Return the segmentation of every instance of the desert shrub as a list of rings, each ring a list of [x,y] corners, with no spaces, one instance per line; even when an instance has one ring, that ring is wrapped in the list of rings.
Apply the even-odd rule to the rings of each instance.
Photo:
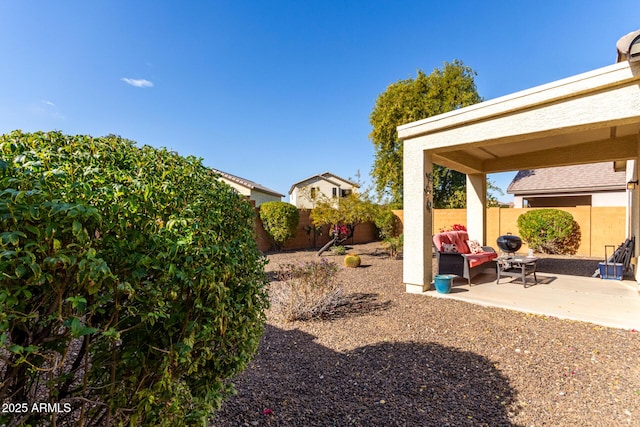
[[[265,231],[270,235],[274,242],[276,249],[281,249],[283,243],[292,238],[295,237],[299,221],[299,210],[293,205],[285,202],[276,201],[272,202],[267,202],[260,205],[260,215]]]
[[[556,209],[537,209],[522,214],[518,217],[517,224],[521,237],[534,251],[551,254],[575,254],[580,242],[580,234],[579,227],[570,213]]]
[[[203,425],[233,388],[228,379],[245,368],[254,354],[264,327],[267,278],[264,272],[265,260],[258,251],[253,233],[254,212],[250,205],[193,157],[183,158],[164,149],[141,147],[119,137],[66,136],[58,132],[25,134],[18,131],[0,137],[0,352],[0,402],[48,402],[68,405],[69,413],[0,414],[0,424],[116,425]]]
[[[344,255],[346,254],[346,250],[345,246],[339,245],[335,245],[330,248],[330,251],[335,255]]]
[[[403,249],[403,233],[395,237],[388,237],[383,240],[384,247],[389,251],[389,255],[394,259],[398,259],[400,253]]]
[[[280,283],[271,284],[270,291],[271,303],[276,314],[288,321],[313,319],[329,313],[342,302],[343,288],[337,280],[338,265],[325,259],[319,261],[306,262],[300,265],[290,264],[281,264],[278,276]]]
[[[378,230],[379,237],[384,240],[384,239],[394,237],[396,233],[396,229],[398,220],[396,216],[389,205],[379,205],[376,210],[374,218],[374,223]]]

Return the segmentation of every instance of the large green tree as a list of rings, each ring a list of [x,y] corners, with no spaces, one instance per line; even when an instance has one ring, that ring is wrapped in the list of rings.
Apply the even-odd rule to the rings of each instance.
[[[445,62],[441,69],[435,69],[429,76],[419,69],[417,77],[399,81],[390,85],[378,98],[369,119],[373,129],[369,136],[375,146],[375,159],[372,174],[378,194],[390,198],[393,203],[402,203],[403,189],[403,172],[402,167],[403,146],[397,135],[397,126],[433,116],[474,104],[482,100],[477,91],[474,79],[476,72],[457,59],[450,63]],[[434,204],[436,208],[464,207],[465,175],[434,164]]]

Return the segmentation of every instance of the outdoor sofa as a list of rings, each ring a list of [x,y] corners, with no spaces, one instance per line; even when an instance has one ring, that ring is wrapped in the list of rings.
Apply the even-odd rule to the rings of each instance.
[[[482,271],[490,266],[495,269],[495,262],[493,261],[498,255],[492,247],[486,246],[481,246],[478,242],[470,240],[466,231],[449,231],[440,233],[433,235],[433,243],[436,253],[438,268],[438,274],[449,274],[459,276],[467,279],[469,284],[471,284],[471,279]]]

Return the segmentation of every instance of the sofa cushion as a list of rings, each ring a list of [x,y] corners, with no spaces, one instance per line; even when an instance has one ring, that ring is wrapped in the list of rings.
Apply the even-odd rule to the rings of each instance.
[[[468,260],[470,269],[472,268],[497,258],[498,254],[494,252],[481,252],[477,254],[470,254],[464,255]]]
[[[468,246],[471,254],[477,254],[485,251],[483,249],[481,244],[476,240],[468,240],[467,243]]]
[[[452,243],[442,243],[443,251],[441,252],[448,253],[459,253],[457,249],[457,248],[456,244]]]
[[[466,242],[468,239],[468,234],[463,231],[450,231],[436,234],[433,237],[433,241],[436,247],[439,252],[444,252],[443,243],[451,244],[455,244],[458,252],[464,254],[470,253],[469,249]]]

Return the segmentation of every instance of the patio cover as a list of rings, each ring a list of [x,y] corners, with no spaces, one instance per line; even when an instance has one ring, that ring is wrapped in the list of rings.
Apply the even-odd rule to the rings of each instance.
[[[432,280],[431,211],[432,182],[430,178],[433,162],[467,174],[467,227],[471,238],[485,243],[486,174],[498,172],[610,161],[632,165],[628,180],[636,180],[640,173],[638,158],[640,150],[640,62],[623,62],[616,64],[398,127],[399,138],[404,141],[403,167],[404,181],[404,281],[408,292],[421,292],[427,289]],[[629,209],[633,234],[640,236],[638,209],[640,205],[640,191],[636,190],[632,193],[633,209]],[[640,253],[638,245],[635,254]]]

